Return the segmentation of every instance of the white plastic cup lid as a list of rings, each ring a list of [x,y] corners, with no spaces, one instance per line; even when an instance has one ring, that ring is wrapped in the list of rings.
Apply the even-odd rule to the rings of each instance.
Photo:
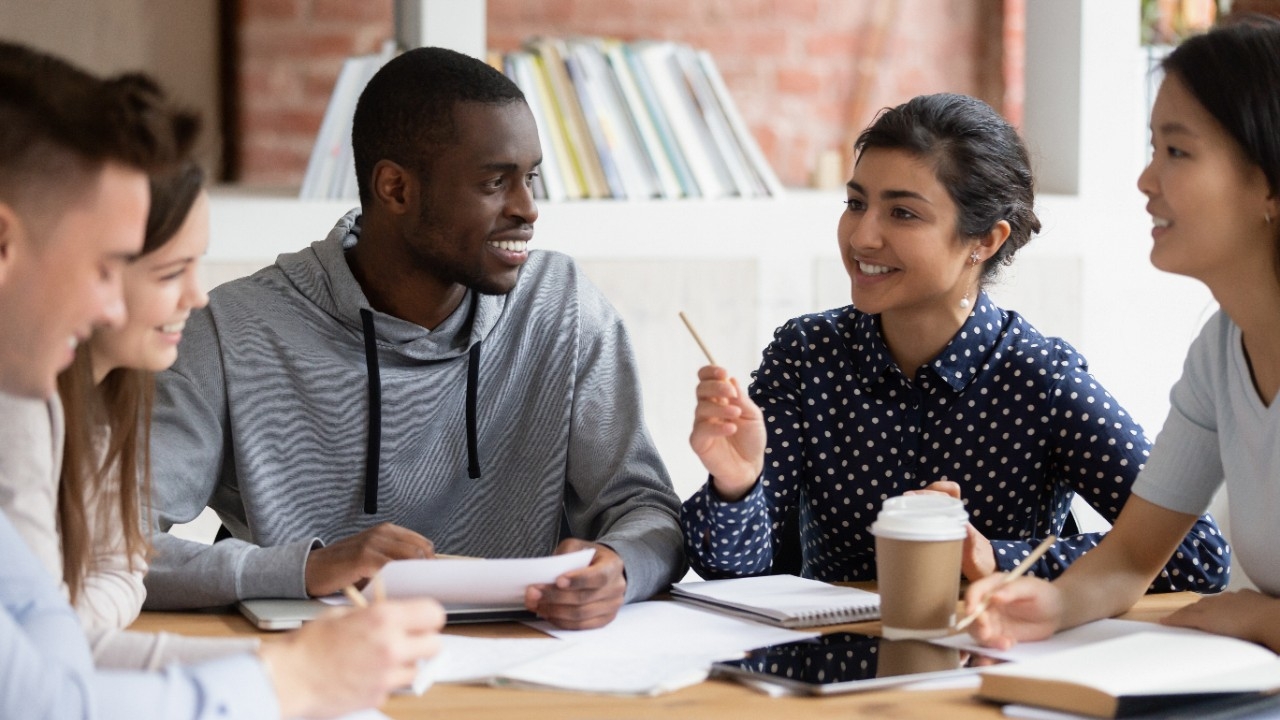
[[[968,514],[962,501],[953,497],[930,493],[926,494],[904,495],[887,498],[883,502],[882,511],[901,512],[914,512],[943,515],[968,522]]]
[[[960,500],[946,496],[929,494],[925,495],[905,495],[886,499],[876,520],[869,529],[876,536],[894,539],[931,541],[947,541],[965,538],[968,514]]]

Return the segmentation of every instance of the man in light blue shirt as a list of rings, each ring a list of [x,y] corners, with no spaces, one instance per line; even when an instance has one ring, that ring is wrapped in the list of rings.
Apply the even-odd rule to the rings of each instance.
[[[53,397],[57,373],[70,363],[76,343],[87,339],[95,326],[120,324],[124,317],[120,269],[140,251],[149,205],[148,174],[185,155],[194,136],[195,118],[170,110],[151,81],[133,75],[103,82],[53,57],[13,44],[0,41],[0,391],[35,398]],[[390,690],[409,684],[419,659],[434,654],[444,613],[433,601],[390,603],[325,618],[258,651],[189,667],[174,666],[162,673],[95,672],[85,636],[71,607],[4,515],[0,514],[0,691],[0,718],[229,718],[328,717],[380,704]]]

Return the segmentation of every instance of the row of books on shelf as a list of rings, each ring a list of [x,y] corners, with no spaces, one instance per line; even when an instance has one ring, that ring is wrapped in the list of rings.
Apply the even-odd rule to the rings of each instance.
[[[756,197],[781,196],[783,188],[736,107],[710,54],[679,43],[651,40],[628,42],[598,38],[535,38],[518,51],[492,55],[488,60],[521,87],[537,124],[544,157],[534,188],[536,196],[550,200]],[[353,198],[357,196],[350,141],[351,119],[358,96],[371,76],[393,55],[390,47],[379,54],[349,58],[340,73],[308,165],[301,192],[303,198]]]

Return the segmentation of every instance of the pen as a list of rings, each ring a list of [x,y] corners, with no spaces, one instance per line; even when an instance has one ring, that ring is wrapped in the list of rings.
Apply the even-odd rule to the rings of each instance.
[[[1030,568],[1052,545],[1058,538],[1054,535],[1049,535],[1025,558],[1011,571],[984,595],[975,610],[956,623],[952,630],[956,632],[962,631],[986,610],[992,596],[996,591],[1015,580],[1027,572]]]

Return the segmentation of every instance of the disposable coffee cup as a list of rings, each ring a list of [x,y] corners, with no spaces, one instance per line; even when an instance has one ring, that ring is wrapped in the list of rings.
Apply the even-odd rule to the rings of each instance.
[[[925,639],[946,636],[954,622],[959,593],[963,547],[968,516],[960,500],[942,495],[924,494],[887,498],[871,528],[875,541],[878,586],[881,602],[882,637],[892,639]]]

